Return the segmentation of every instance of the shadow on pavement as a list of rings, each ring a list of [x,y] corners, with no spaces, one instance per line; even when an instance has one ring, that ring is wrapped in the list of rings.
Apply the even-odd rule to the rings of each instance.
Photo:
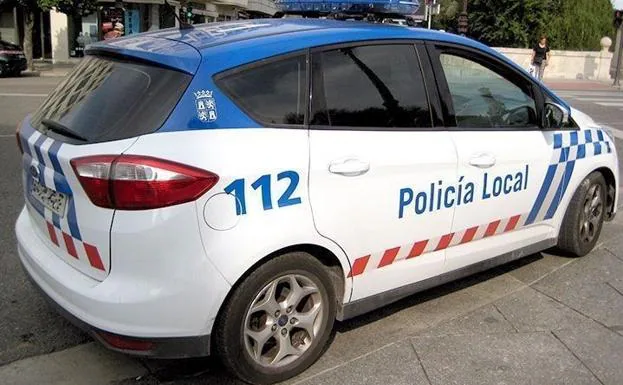
[[[403,310],[437,298],[442,297],[492,279],[543,259],[542,253],[537,253],[492,269],[418,293],[394,303],[355,318],[342,322],[336,322],[330,341],[326,348],[328,349],[338,333],[342,334],[378,321]],[[197,359],[173,360],[151,360],[147,359],[140,361],[149,369],[150,374],[134,379],[127,379],[113,385],[156,385],[173,383],[177,385],[204,384],[245,384],[230,376],[215,357]]]

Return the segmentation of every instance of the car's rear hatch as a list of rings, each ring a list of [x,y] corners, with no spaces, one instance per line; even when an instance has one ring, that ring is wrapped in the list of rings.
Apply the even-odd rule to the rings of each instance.
[[[83,273],[97,280],[103,280],[111,269],[110,246],[110,230],[115,210],[95,205],[84,189],[72,166],[72,160],[86,156],[103,155],[120,155],[133,144],[138,136],[156,131],[164,123],[186,89],[201,59],[200,54],[187,44],[169,40],[140,37],[95,46],[76,68],[47,96],[38,110],[24,120],[18,131],[18,140],[23,152],[23,178],[27,209],[36,231],[55,255]]]

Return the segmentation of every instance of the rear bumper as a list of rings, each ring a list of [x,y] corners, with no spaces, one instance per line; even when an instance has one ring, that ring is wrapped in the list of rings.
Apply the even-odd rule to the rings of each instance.
[[[17,220],[16,229],[18,252],[22,266],[30,279],[56,309],[77,326],[86,331],[109,348],[129,354],[162,358],[180,358],[206,356],[210,354],[210,332],[216,314],[212,314],[213,303],[203,282],[218,282],[217,275],[197,272],[197,266],[192,267],[183,283],[173,277],[162,277],[157,272],[147,270],[144,276],[129,277],[122,272],[113,270],[105,280],[100,282],[83,274],[53,254],[35,231],[28,212],[24,209]],[[230,286],[223,284],[223,290]]]
[[[24,262],[23,257],[21,260],[23,269],[33,286],[55,310],[75,326],[89,334],[109,349],[127,354],[145,356],[156,358],[175,358],[198,357],[210,355],[210,335],[206,335],[193,337],[153,338],[138,337],[115,335],[95,327],[78,318],[54,301],[37,282]],[[125,349],[114,346],[108,342],[105,336],[113,336],[128,343],[133,342],[144,344],[154,347],[146,350],[139,350]]]
[[[23,71],[27,69],[27,64],[26,59],[20,59],[18,60],[0,61],[0,67],[2,67],[2,72],[12,72]]]

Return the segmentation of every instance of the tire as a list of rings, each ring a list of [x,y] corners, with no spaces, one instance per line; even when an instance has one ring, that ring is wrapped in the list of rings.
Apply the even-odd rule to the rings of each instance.
[[[336,314],[337,304],[335,289],[326,267],[308,253],[293,252],[273,258],[252,272],[233,291],[216,320],[213,343],[215,352],[229,371],[241,380],[254,384],[271,384],[285,380],[302,372],[315,362],[323,352],[331,334]],[[288,291],[296,285],[302,290]],[[297,352],[295,355],[284,355],[287,351]],[[251,311],[252,307],[258,310]]]
[[[602,174],[598,172],[594,172],[587,176],[582,182],[574,194],[566,211],[560,231],[558,243],[558,248],[566,254],[573,257],[582,257],[589,253],[595,246],[599,238],[603,225],[606,207],[606,198],[607,186],[604,178]]]

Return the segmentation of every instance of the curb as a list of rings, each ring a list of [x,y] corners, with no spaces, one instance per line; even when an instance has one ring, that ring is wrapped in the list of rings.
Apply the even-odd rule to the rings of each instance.
[[[42,77],[64,77],[69,73],[67,72],[41,72],[39,76]]]
[[[36,71],[22,71],[20,75],[22,77],[65,77],[68,73],[68,71],[56,71],[44,70],[40,71],[34,70]]]
[[[25,70],[27,71],[22,71],[20,74],[21,77],[37,77],[41,76],[41,73],[38,71],[33,71]]]

